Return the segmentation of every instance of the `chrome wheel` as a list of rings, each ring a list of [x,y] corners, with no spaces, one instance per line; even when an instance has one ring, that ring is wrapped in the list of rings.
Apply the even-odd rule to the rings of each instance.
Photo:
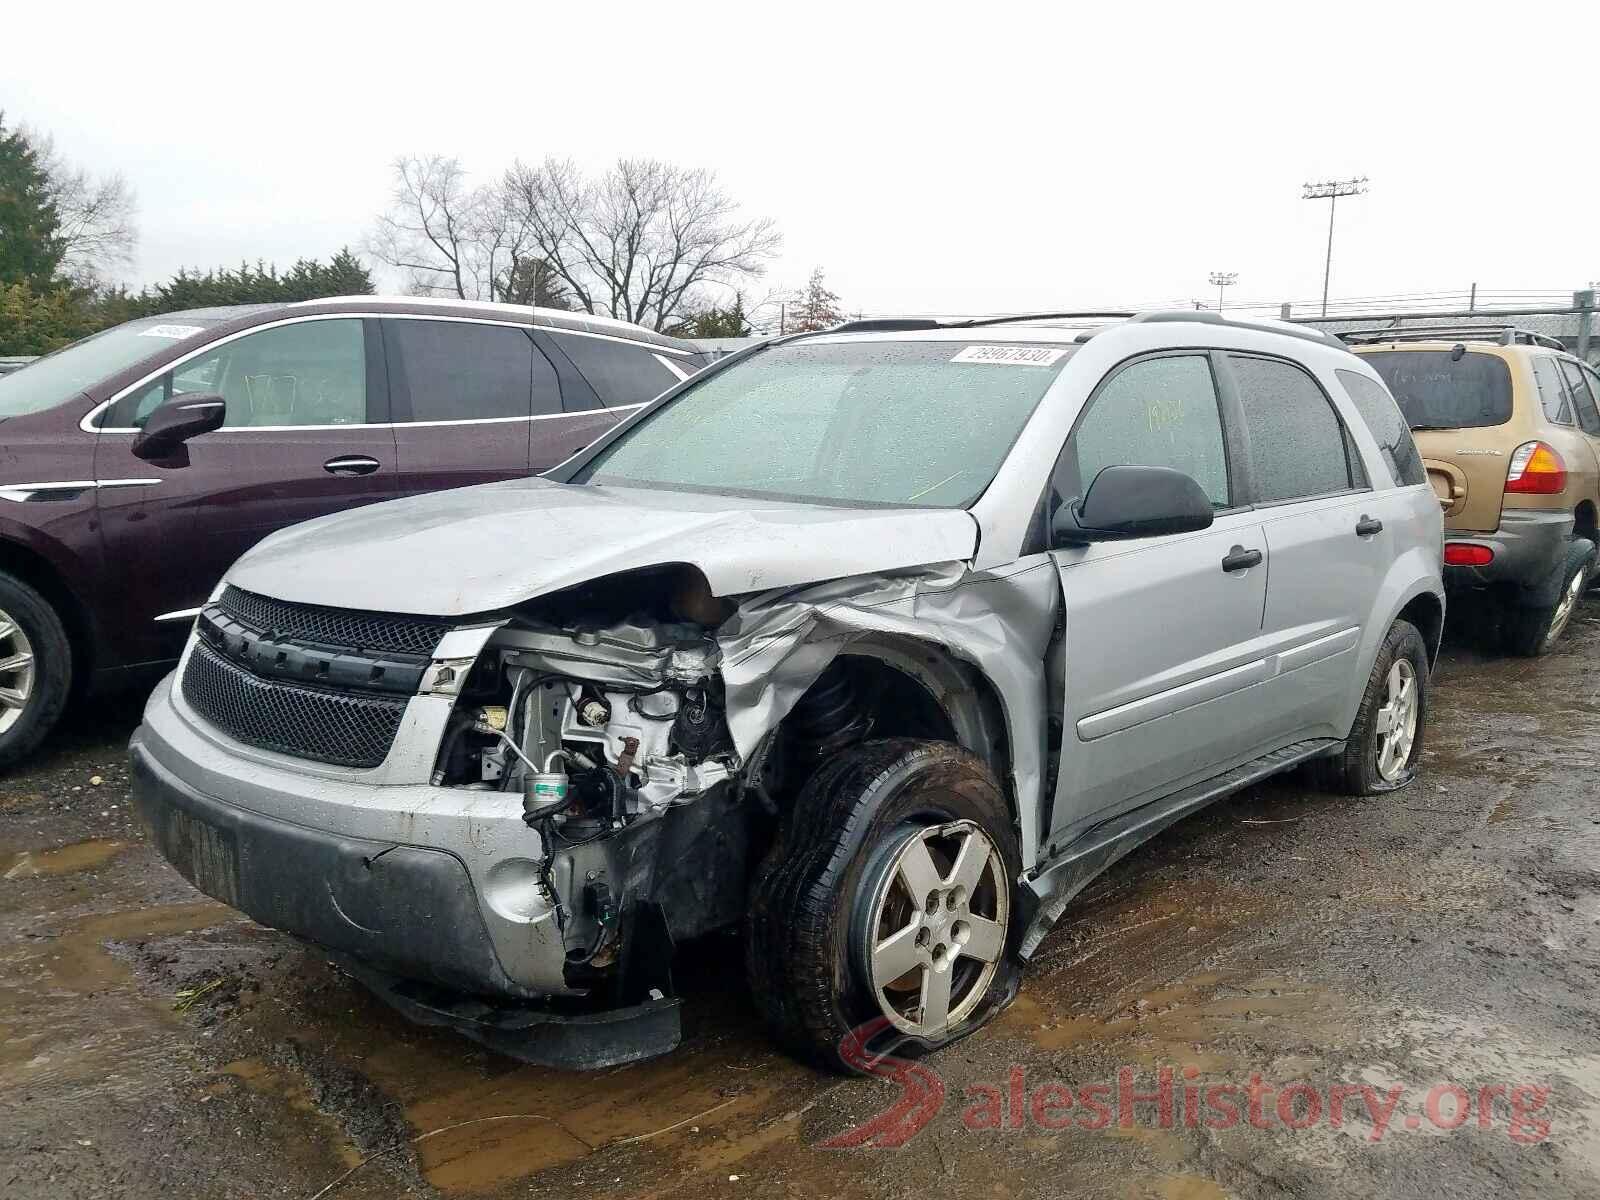
[[[890,854],[876,881],[865,919],[867,962],[871,987],[882,1014],[901,1032],[936,1039],[971,1015],[988,990],[1004,953],[1009,919],[1009,887],[1004,861],[993,841],[972,821],[912,830]]]
[[[1419,719],[1419,684],[1415,668],[1408,658],[1397,658],[1387,674],[1384,701],[1377,714],[1376,727],[1378,736],[1377,767],[1379,775],[1387,782],[1395,782],[1407,768],[1416,737]]]
[[[22,716],[33,690],[35,678],[34,657],[31,644],[16,622],[0,609],[0,734],[7,732]]]
[[[1545,640],[1546,649],[1560,637],[1578,605],[1584,591],[1588,576],[1588,566],[1579,569],[1569,581],[1553,614]]]

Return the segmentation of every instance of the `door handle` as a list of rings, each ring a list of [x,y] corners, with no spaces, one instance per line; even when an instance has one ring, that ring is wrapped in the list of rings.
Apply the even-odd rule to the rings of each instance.
[[[1363,514],[1355,526],[1355,531],[1358,537],[1366,537],[1374,535],[1382,531],[1383,523],[1379,520]]]
[[[329,459],[323,465],[323,469],[331,474],[346,476],[364,476],[377,471],[381,464],[375,459],[364,456],[345,456]]]
[[[1263,553],[1257,549],[1247,550],[1236,544],[1222,560],[1222,569],[1226,572],[1232,572],[1246,569],[1259,565],[1263,560]]]

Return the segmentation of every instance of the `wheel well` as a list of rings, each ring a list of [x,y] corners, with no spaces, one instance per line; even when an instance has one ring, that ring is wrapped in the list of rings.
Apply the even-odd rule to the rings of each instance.
[[[1597,521],[1597,507],[1592,501],[1584,500],[1577,505],[1575,511],[1575,532],[1580,536],[1600,544],[1600,521]]]
[[[1013,775],[1010,737],[998,691],[978,670],[950,656],[943,648],[904,639],[887,639],[883,641],[855,642],[834,661],[848,676],[864,712],[872,718],[871,737],[911,737],[954,742],[977,755],[989,766],[1009,801],[1014,821],[1019,815]]]
[[[49,561],[30,549],[13,542],[0,541],[0,571],[9,574],[39,592],[52,606],[61,620],[73,653],[73,687],[75,691],[86,685],[92,664],[92,637],[89,617],[77,598]]]
[[[1443,607],[1439,599],[1430,593],[1423,593],[1411,599],[1397,615],[1397,619],[1405,620],[1417,628],[1422,635],[1428,650],[1430,666],[1436,663],[1441,642],[1443,629]]]

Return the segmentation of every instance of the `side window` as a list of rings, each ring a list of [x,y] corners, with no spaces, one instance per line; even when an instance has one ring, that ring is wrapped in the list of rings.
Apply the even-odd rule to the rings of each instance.
[[[1426,483],[1426,473],[1409,427],[1392,396],[1380,383],[1353,371],[1336,370],[1337,375],[1379,446],[1397,485],[1403,486]],[[1353,445],[1350,451],[1353,463],[1360,464]]]
[[[1257,501],[1268,503],[1346,491],[1354,485],[1343,428],[1335,409],[1313,378],[1297,366],[1276,360],[1229,354],[1246,422]]]
[[[1208,359],[1204,355],[1188,354],[1139,360],[1117,371],[1101,386],[1062,453],[1055,476],[1056,503],[1083,496],[1100,471],[1110,465],[1158,466],[1179,470],[1194,478],[1219,510],[1232,504],[1218,397]]]
[[[298,322],[238,337],[181,364],[138,391],[120,399],[102,424],[108,428],[142,426],[156,407],[187,394],[214,391],[228,401],[224,428],[247,428],[360,424],[368,421],[366,360],[362,321],[354,318]]]
[[[1600,435],[1600,412],[1596,406],[1596,398],[1591,394],[1588,383],[1576,362],[1561,358],[1558,363],[1568,385],[1579,423],[1585,432],[1594,435]]]
[[[1600,373],[1585,364],[1579,364],[1582,378],[1587,382],[1590,394],[1594,397],[1596,404],[1600,407]]]
[[[602,402],[609,407],[636,405],[648,402],[680,381],[680,376],[663,364],[663,358],[642,347],[602,338],[585,336],[551,330],[555,341],[587,379]],[[693,374],[693,366],[686,361],[680,369],[687,374]]]
[[[520,328],[457,321],[393,319],[383,321],[384,344],[390,367],[391,388],[397,422],[437,422],[519,418],[560,411],[560,393],[554,370],[533,345],[530,336]]]
[[[1542,410],[1546,418],[1555,423],[1570,425],[1574,424],[1574,417],[1556,360],[1548,355],[1532,358],[1533,367]]]

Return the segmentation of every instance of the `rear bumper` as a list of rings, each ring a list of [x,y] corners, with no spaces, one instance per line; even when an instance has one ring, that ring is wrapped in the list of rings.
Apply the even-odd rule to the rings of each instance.
[[[1470,589],[1502,584],[1511,584],[1529,587],[1542,586],[1565,561],[1566,547],[1573,533],[1574,519],[1570,512],[1506,509],[1502,511],[1499,529],[1491,534],[1445,532],[1446,543],[1463,543],[1486,547],[1494,552],[1494,559],[1486,566],[1474,567],[1445,565],[1444,572],[1445,585],[1453,589]]]

